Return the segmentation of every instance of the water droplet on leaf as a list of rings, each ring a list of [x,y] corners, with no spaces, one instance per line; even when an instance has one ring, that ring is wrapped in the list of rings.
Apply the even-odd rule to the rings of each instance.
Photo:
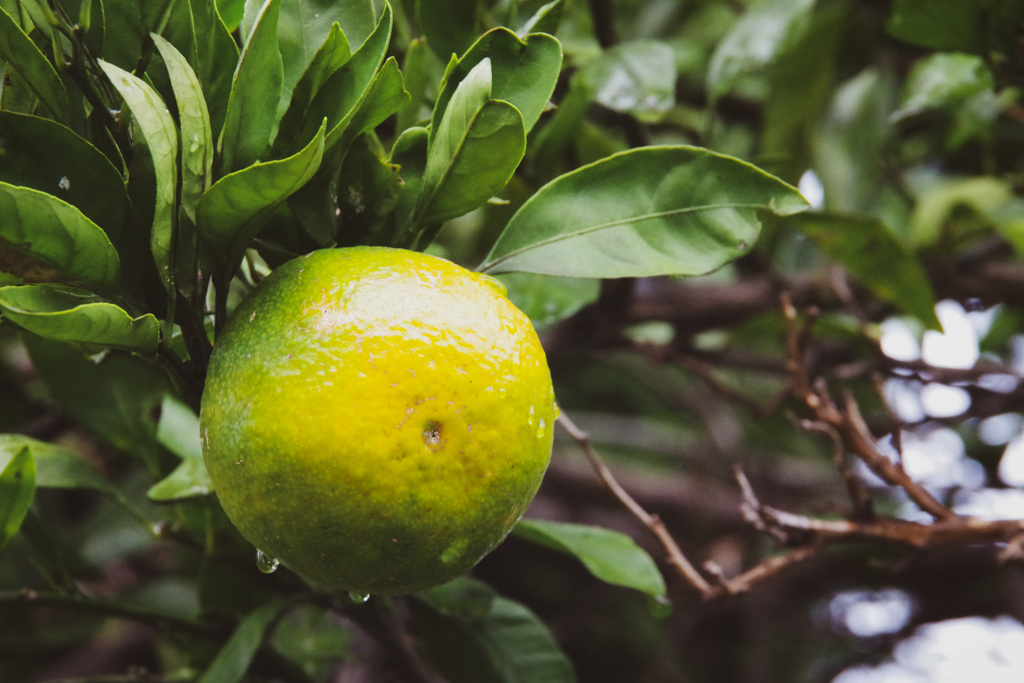
[[[263,573],[268,574],[273,572],[278,568],[279,564],[278,560],[260,550],[257,550],[256,559],[257,568]]]
[[[369,593],[357,591],[349,591],[348,596],[354,603],[361,604],[367,602],[370,596]]]

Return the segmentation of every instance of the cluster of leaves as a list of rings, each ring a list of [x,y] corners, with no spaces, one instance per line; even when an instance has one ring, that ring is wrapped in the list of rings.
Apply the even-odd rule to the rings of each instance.
[[[1001,305],[986,346],[997,362],[989,374],[1015,376],[1008,363],[1024,312],[1017,254],[1024,250],[1019,183],[1021,57],[1015,44],[1024,1],[896,0],[889,5],[826,0],[697,1],[381,0],[0,0],[0,371],[0,501],[0,607],[17,617],[3,620],[0,678],[26,678],[54,654],[95,638],[109,616],[160,628],[145,666],[182,681],[325,680],[347,659],[384,660],[401,680],[429,679],[431,667],[453,681],[572,681],[573,668],[544,619],[478,580],[465,579],[406,600],[353,601],[310,592],[289,574],[254,575],[253,553],[223,516],[202,466],[196,415],[211,344],[240,297],[283,260],[320,248],[373,244],[433,251],[500,277],[545,336],[562,408],[590,419],[600,446],[646,482],[677,476],[663,516],[702,524],[672,525],[690,547],[728,549],[739,532],[736,519],[716,520],[706,485],[685,501],[679,488],[740,459],[761,463],[759,486],[796,464],[812,473],[811,495],[831,496],[821,445],[795,434],[784,410],[770,409],[788,382],[777,290],[820,310],[811,372],[845,384],[898,435],[864,368],[928,384],[939,380],[916,364],[901,368],[878,352],[876,324],[897,312],[918,330],[939,327],[934,305],[941,296]],[[669,594],[656,565],[627,535],[593,526],[530,520],[516,528],[508,572],[534,576],[519,557],[543,559],[552,570],[528,586],[494,569],[489,575],[556,615],[567,608],[542,588],[568,554],[593,577],[644,596],[643,618],[625,608],[615,616],[645,624]],[[579,494],[570,456],[562,454],[541,496],[564,519],[591,521],[571,503]],[[611,651],[588,643],[572,645],[573,662],[587,680],[645,680],[634,667],[619,675]],[[975,393],[979,417],[1018,410],[1015,389],[993,397],[981,369],[956,378]],[[710,660],[708,681],[744,679],[732,644],[687,651],[693,661]],[[812,212],[794,187],[809,168],[823,187],[823,209]],[[652,635],[632,661],[654,661],[664,643]],[[55,628],[68,609],[82,616]],[[965,441],[978,429],[964,416]],[[609,431],[613,413],[628,426]],[[740,554],[764,552],[754,540]]]

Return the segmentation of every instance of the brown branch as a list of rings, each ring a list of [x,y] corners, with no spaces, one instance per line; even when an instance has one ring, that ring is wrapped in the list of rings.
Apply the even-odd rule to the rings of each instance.
[[[927,490],[912,479],[901,465],[889,459],[879,451],[866,425],[856,402],[848,392],[844,398],[845,417],[840,424],[834,425],[845,437],[850,448],[872,472],[887,482],[903,489],[914,503],[922,510],[939,520],[948,519],[955,516],[954,512],[935,499]]]
[[[647,512],[617,481],[590,442],[588,435],[575,425],[563,410],[557,421],[581,448],[593,467],[612,494],[639,520],[646,526],[657,539],[667,553],[669,563],[677,569],[682,577],[705,598],[714,597],[718,591],[703,577],[686,557],[659,517]]]

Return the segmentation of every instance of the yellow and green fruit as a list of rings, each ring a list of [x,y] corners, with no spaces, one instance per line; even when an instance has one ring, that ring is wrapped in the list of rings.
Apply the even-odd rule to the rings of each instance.
[[[361,593],[401,594],[422,590],[462,575],[505,538],[535,495],[550,458],[556,408],[545,354],[529,319],[508,300],[500,282],[430,255],[378,246],[320,250],[283,264],[243,300],[216,341],[203,396],[200,427],[205,463],[225,512],[247,540],[318,587]]]

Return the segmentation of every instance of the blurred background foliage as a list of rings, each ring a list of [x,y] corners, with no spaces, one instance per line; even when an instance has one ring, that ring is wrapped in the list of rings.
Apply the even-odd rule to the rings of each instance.
[[[460,582],[415,598],[357,600],[315,594],[285,570],[263,575],[209,491],[196,450],[194,413],[212,326],[267,269],[293,254],[328,244],[395,243],[429,249],[470,267],[483,263],[515,213],[548,182],[617,153],[653,146],[695,146],[745,161],[800,189],[812,210],[761,212],[760,236],[710,275],[604,279],[517,272],[500,276],[543,335],[561,408],[584,431],[626,490],[661,520],[691,560],[732,577],[785,549],[746,520],[732,469],[740,464],[760,498],[774,507],[822,519],[842,519],[852,508],[827,435],[800,427],[808,408],[793,396],[793,359],[780,295],[787,294],[803,322],[803,371],[854,397],[879,447],[950,510],[982,519],[1024,519],[1024,166],[1024,0],[496,0],[320,2],[0,0],[0,218],[12,225],[34,198],[12,185],[59,196],[104,229],[122,257],[118,295],[102,267],[69,271],[90,290],[35,290],[29,303],[0,288],[0,481],[0,681],[600,681],[691,682],[1020,680],[1024,673],[1024,583],[1018,539],[913,548],[869,541],[834,544],[735,597],[705,600],[680,576],[647,528],[610,495],[574,440],[560,432],[546,480],[528,518],[597,526],[627,534],[653,557],[668,584],[608,580],[620,556],[593,569],[569,538],[523,527]],[[525,136],[521,162],[471,209],[450,215],[416,195],[425,177],[426,124],[440,127],[446,64],[498,26],[558,38],[563,58]],[[348,45],[333,54],[378,51],[364,70],[378,100],[350,111],[362,129],[318,129],[355,86],[339,76],[323,94],[294,67],[279,70],[290,94],[242,116],[229,103],[245,73],[278,73],[274,64],[309,63],[324,37],[258,50],[260,16],[274,6],[280,23],[340,15]],[[209,119],[172,106],[145,119],[143,98],[134,100],[132,124],[111,108],[145,90],[118,74],[130,72],[167,103],[182,104],[181,67],[151,32],[164,36],[195,68]],[[0,286],[68,281],[33,269],[70,257],[37,253],[0,231]],[[151,249],[159,266],[162,220],[207,252],[176,252],[177,285],[132,256]],[[854,464],[881,514],[927,522],[903,491]],[[236,207],[258,194],[256,186],[281,195],[254,221]],[[252,187],[211,192],[210,185],[261,167]],[[75,230],[86,262],[102,264],[104,250]],[[262,129],[270,156],[249,142]],[[254,63],[234,69],[247,47]],[[90,169],[64,186],[72,167]]]

